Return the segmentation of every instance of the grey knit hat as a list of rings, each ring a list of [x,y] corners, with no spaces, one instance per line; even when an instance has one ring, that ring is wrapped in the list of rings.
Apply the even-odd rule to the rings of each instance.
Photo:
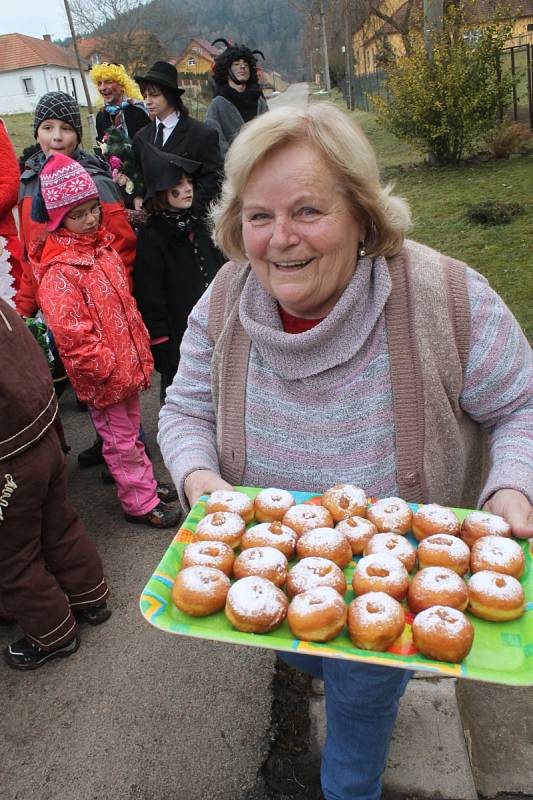
[[[41,97],[35,109],[34,126],[34,137],[37,138],[37,131],[41,123],[47,120],[59,120],[67,123],[76,131],[78,138],[78,144],[82,140],[82,125],[79,106],[76,100],[66,93],[58,91],[54,91],[46,94]]]

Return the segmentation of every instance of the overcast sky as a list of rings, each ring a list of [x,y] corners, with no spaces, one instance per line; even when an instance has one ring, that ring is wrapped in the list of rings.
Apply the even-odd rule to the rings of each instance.
[[[43,34],[48,33],[54,38],[65,38],[69,32],[63,0],[0,0],[1,9],[0,14],[0,34],[13,33],[20,33],[40,38]]]

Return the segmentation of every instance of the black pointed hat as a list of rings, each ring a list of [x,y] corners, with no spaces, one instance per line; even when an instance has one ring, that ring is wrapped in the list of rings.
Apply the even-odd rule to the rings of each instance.
[[[178,73],[176,67],[168,62],[164,61],[156,61],[153,65],[144,75],[134,75],[134,79],[139,83],[148,83],[153,84],[167,88],[180,95],[184,94],[184,90],[178,86]]]
[[[154,197],[157,192],[168,190],[178,183],[184,173],[190,176],[194,175],[202,166],[200,162],[178,156],[172,153],[166,153],[145,140],[140,140],[143,146],[142,163],[144,179],[147,188],[144,199],[146,200]]]

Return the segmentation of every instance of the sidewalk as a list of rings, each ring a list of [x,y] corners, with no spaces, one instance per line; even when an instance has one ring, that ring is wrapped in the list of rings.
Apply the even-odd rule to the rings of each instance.
[[[401,704],[384,779],[384,788],[388,798],[441,798],[445,800],[474,800],[507,796],[533,798],[533,693],[530,688],[518,688],[451,678],[431,677],[424,673],[417,673],[409,685]],[[316,759],[320,757],[326,734],[324,702],[321,683],[314,681],[313,687],[315,691],[310,703],[312,725],[311,743]]]

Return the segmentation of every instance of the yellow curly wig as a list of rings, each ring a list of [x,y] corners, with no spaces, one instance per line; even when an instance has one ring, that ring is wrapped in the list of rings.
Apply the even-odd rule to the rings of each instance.
[[[142,100],[142,95],[137,84],[127,73],[123,65],[103,63],[94,65],[90,71],[90,76],[95,86],[101,81],[115,81],[124,88],[126,96],[133,99]]]

